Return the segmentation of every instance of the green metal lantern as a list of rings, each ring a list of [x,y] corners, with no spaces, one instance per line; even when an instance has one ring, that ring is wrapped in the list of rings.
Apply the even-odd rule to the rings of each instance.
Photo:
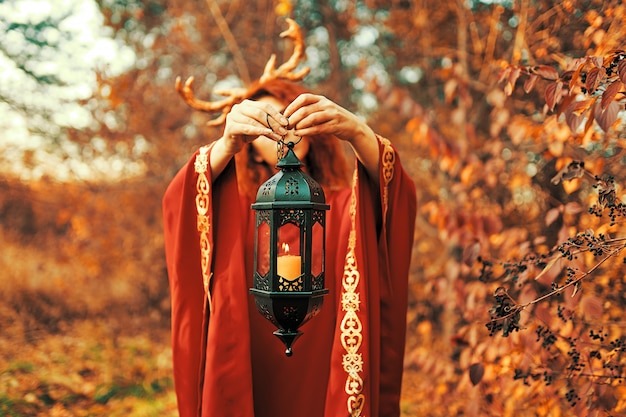
[[[259,312],[278,328],[274,333],[286,346],[286,356],[292,356],[292,344],[301,335],[300,326],[316,315],[322,307],[323,296],[329,292],[324,287],[325,265],[325,216],[328,209],[322,187],[312,178],[301,170],[302,164],[293,151],[294,143],[289,141],[287,153],[278,161],[276,167],[281,170],[259,187],[256,200],[252,207],[256,212],[256,226],[254,260],[255,267],[252,292]]]

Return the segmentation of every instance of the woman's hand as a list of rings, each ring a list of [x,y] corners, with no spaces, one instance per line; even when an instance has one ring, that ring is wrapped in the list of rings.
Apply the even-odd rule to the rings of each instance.
[[[302,94],[286,107],[283,114],[289,121],[289,128],[294,128],[296,136],[309,136],[319,134],[330,134],[334,135],[340,139],[351,142],[357,137],[364,134],[369,129],[366,124],[355,115],[327,98],[323,96],[311,94]]]
[[[226,118],[224,130],[222,137],[216,141],[210,154],[210,165],[212,177],[216,178],[225,168],[233,156],[242,150],[244,145],[262,136],[278,141],[288,132],[285,128],[289,122],[274,105],[265,101],[245,100],[233,106]]]
[[[284,110],[283,114],[289,121],[288,129],[294,128],[294,134],[298,136],[310,136],[318,134],[331,134],[347,142],[352,146],[359,161],[363,164],[372,180],[377,183],[379,179],[379,152],[378,141],[375,134],[369,126],[357,116],[325,97],[307,93],[299,96]]]
[[[264,136],[278,141],[288,132],[285,128],[288,124],[288,120],[270,103],[263,101],[244,100],[244,101],[233,106],[226,119],[223,136],[221,138],[224,142],[225,151],[232,156],[240,151],[245,143],[249,143],[260,136]]]

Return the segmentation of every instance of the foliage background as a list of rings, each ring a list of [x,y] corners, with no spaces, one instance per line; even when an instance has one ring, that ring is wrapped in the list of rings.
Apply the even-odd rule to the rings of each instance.
[[[278,52],[280,62],[291,54],[291,45],[278,38],[287,16],[297,19],[307,36],[307,56],[313,71],[306,81],[311,87],[366,117],[377,132],[392,139],[417,186],[420,204],[412,268],[408,336],[402,406],[404,416],[501,416],[620,415],[626,408],[624,378],[625,323],[622,184],[624,173],[624,7],[618,0],[500,1],[363,0],[359,1],[263,0],[259,1],[101,0],[94,3],[96,21],[64,21],[86,2],[63,2],[67,15],[45,14],[44,2],[4,0],[0,7],[25,7],[26,15],[2,14],[3,39],[21,40],[22,50],[1,42],[3,82],[0,86],[2,108],[0,174],[0,416],[175,415],[169,344],[169,300],[163,252],[160,200],[170,179],[197,147],[219,136],[220,131],[206,126],[207,116],[190,111],[173,89],[175,76],[195,76],[195,95],[208,98],[216,86],[244,84],[259,76],[270,53]],[[56,63],[66,51],[72,64],[93,51],[92,37],[98,39],[93,65],[70,64],[70,76]],[[101,28],[90,35],[76,29],[84,26]],[[73,90],[78,79],[88,79],[87,87]],[[58,39],[75,40],[66,47]]]

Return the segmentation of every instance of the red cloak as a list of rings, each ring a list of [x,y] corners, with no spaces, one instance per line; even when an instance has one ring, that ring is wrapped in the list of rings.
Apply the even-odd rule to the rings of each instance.
[[[247,199],[239,195],[233,161],[217,179],[211,179],[208,164],[211,145],[201,148],[173,179],[163,198],[165,245],[171,294],[174,379],[180,417],[325,417],[348,416],[395,417],[400,415],[399,406],[405,341],[408,275],[413,240],[416,209],[415,186],[403,169],[395,150],[387,139],[379,138],[380,158],[380,188],[376,187],[358,162],[352,188],[326,192],[326,200],[330,207],[326,221],[327,242],[325,287],[330,289],[320,313],[300,328],[304,333],[293,346],[293,357],[285,357],[283,344],[273,334],[274,326],[258,313],[248,289],[252,287],[254,214]]]

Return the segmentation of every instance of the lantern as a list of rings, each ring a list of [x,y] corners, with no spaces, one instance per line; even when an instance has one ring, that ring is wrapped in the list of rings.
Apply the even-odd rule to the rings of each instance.
[[[258,311],[278,328],[274,333],[286,346],[286,356],[292,356],[292,344],[302,333],[298,328],[313,317],[320,311],[323,301],[323,296],[329,292],[324,287],[325,261],[325,212],[330,208],[325,203],[324,193],[320,185],[312,178],[301,170],[302,164],[293,151],[294,143],[289,141],[287,153],[278,162],[276,166],[281,170],[259,187],[256,200],[252,207],[256,212],[256,227],[254,257],[254,272],[253,287],[249,290],[254,296]]]

